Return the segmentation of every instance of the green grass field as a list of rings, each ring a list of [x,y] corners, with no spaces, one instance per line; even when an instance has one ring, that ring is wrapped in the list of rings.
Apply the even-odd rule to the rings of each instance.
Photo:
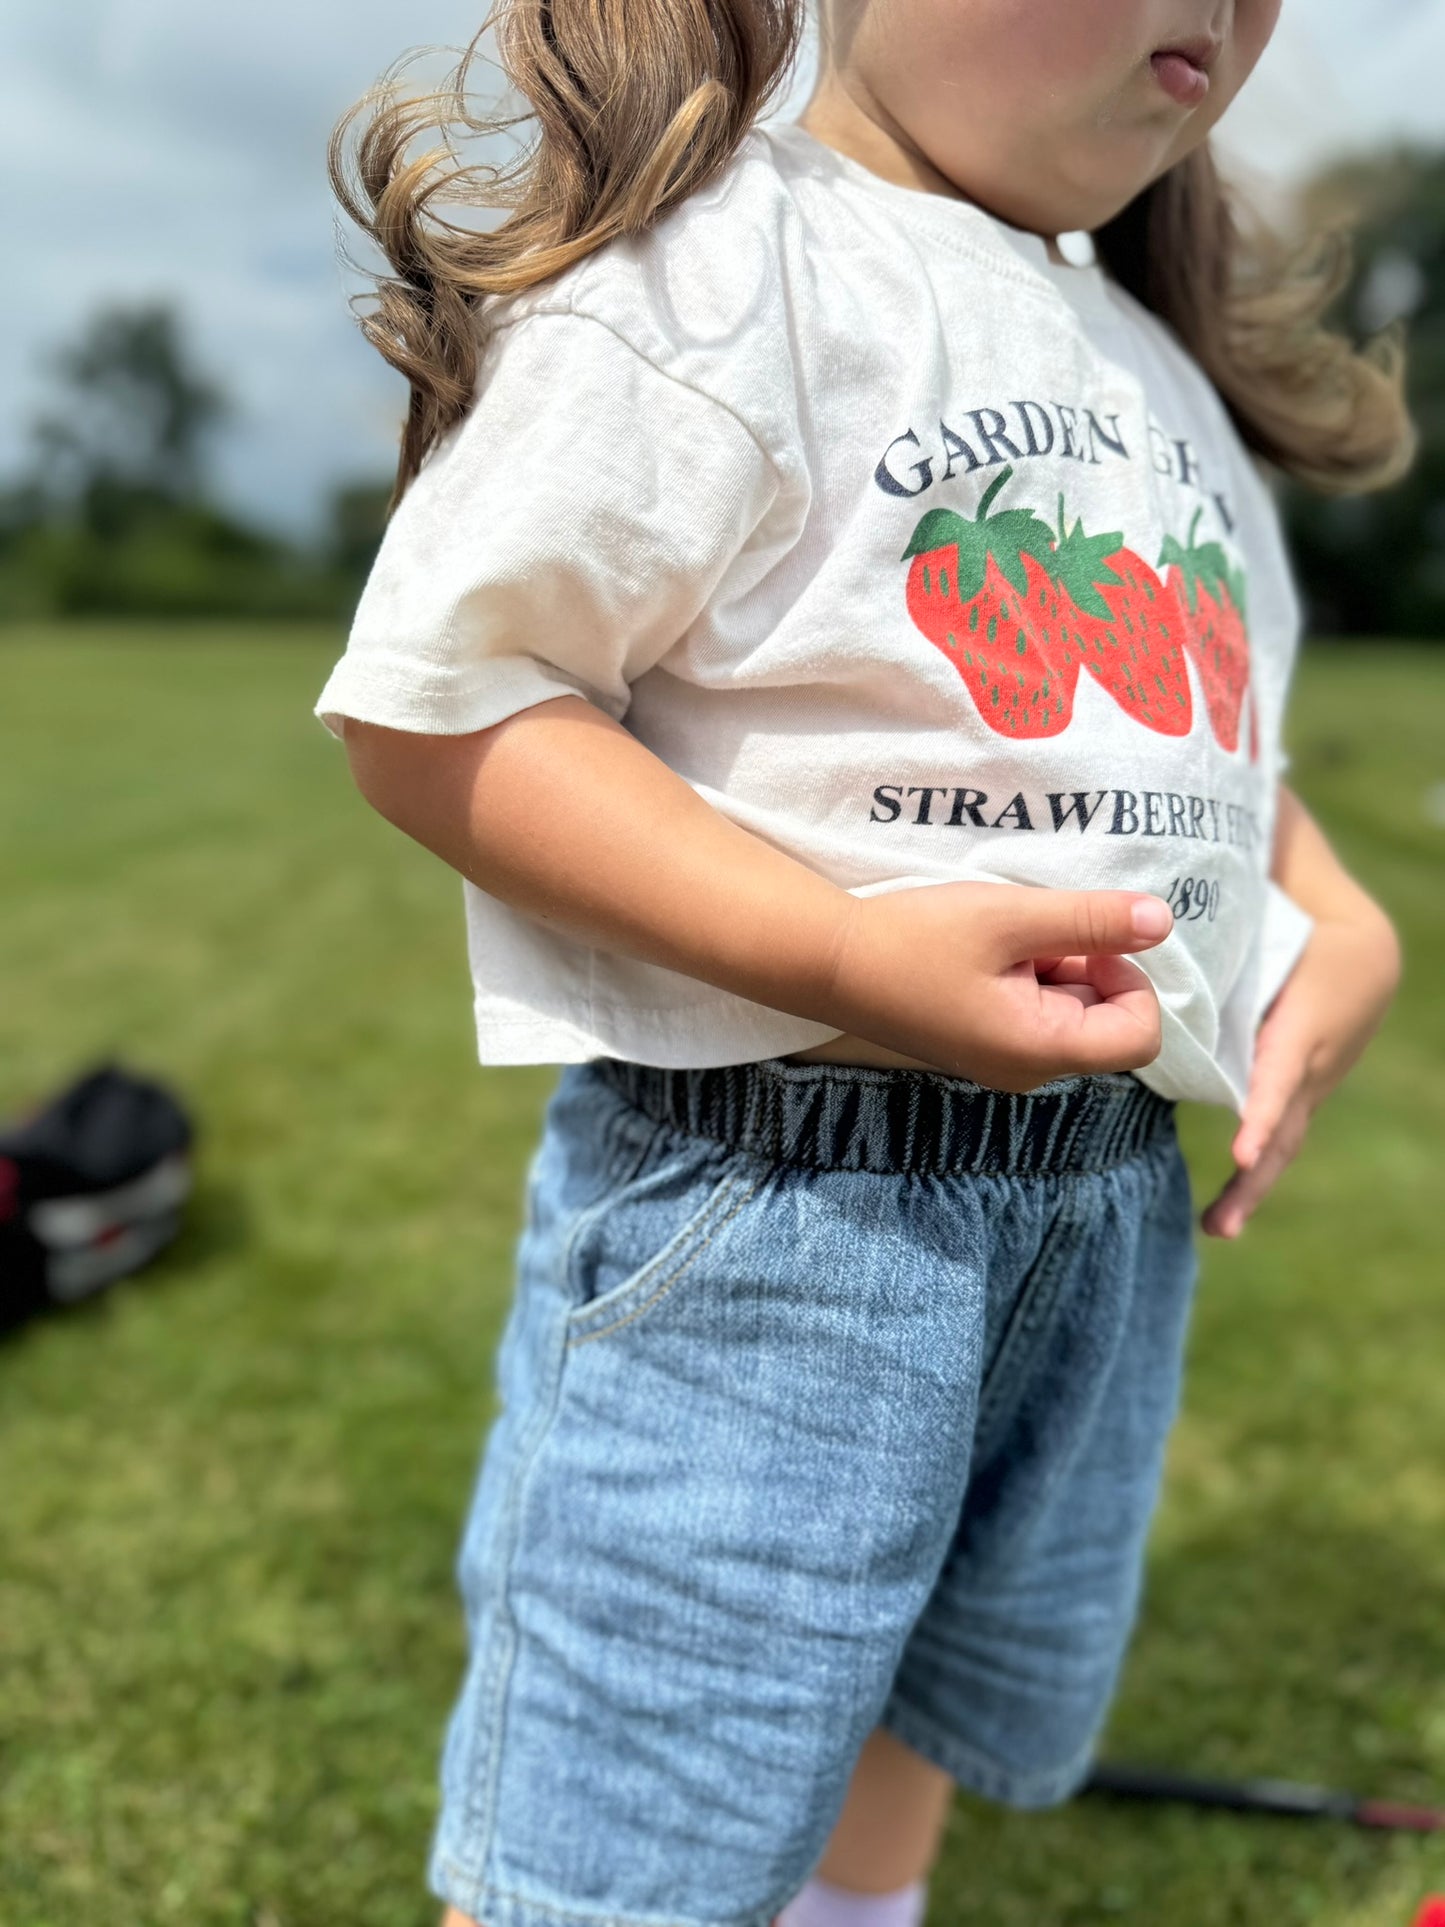
[[[11,1114],[107,1052],[174,1080],[200,1119],[199,1187],[184,1236],[150,1273],[0,1345],[0,1927],[430,1927],[438,1911],[421,1884],[440,1738],[463,1652],[451,1560],[490,1404],[491,1351],[507,1300],[524,1165],[555,1070],[476,1068],[457,879],[366,810],[310,709],[339,643],[331,634],[215,631],[171,635],[10,632],[0,643],[0,1110]],[[1301,670],[1292,737],[1295,783],[1406,933],[1410,964],[1399,1008],[1365,1064],[1319,1120],[1306,1154],[1239,1245],[1209,1247],[1143,1620],[1112,1725],[1110,1751],[1219,1774],[1263,1773],[1445,1801],[1445,1287],[1440,1231],[1445,1133],[1445,826],[1445,648],[1314,652]],[[1421,1895],[1445,1887],[1445,1842],[1083,1802],[1044,1816],[1007,1815],[960,1800],[931,1915],[932,1926],[1406,1927]],[[1229,1118],[1196,1111],[1184,1119],[1201,1196],[1221,1172]]]

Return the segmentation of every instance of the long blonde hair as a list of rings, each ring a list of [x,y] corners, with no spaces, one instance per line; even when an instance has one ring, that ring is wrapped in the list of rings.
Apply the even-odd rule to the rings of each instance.
[[[430,449],[469,408],[482,344],[477,308],[484,296],[515,294],[555,275],[617,235],[632,234],[719,174],[790,73],[800,43],[806,0],[500,0],[442,89],[405,98],[392,77],[373,89],[340,120],[327,151],[332,185],[344,209],[390,262],[360,323],[368,339],[411,387],[392,502],[398,501]],[[1285,472],[1326,494],[1382,488],[1405,474],[1418,437],[1405,401],[1403,324],[1397,322],[1358,346],[1322,319],[1351,274],[1351,232],[1337,226],[1289,242],[1257,220],[1246,224],[1205,140],[1094,234],[1098,255],[1113,277],[1172,327],[1216,385],[1246,444]],[[479,116],[469,104],[469,76],[485,36],[493,32],[502,76],[531,111]],[[535,136],[511,165],[469,163],[458,157],[455,139],[508,134],[519,122],[535,125]],[[447,217],[448,207],[505,217],[486,228]],[[430,136],[432,151],[413,156],[415,141]]]

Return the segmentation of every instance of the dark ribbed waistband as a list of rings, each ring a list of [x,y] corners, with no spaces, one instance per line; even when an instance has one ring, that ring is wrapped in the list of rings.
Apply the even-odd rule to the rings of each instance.
[[[1126,1072],[1066,1078],[1024,1094],[1003,1093],[936,1072],[774,1058],[722,1066],[667,1069],[602,1056],[588,1065],[626,1099],[660,1124],[757,1153],[771,1161],[834,1170],[1032,1175],[1097,1172],[1128,1162],[1172,1131],[1175,1105]]]

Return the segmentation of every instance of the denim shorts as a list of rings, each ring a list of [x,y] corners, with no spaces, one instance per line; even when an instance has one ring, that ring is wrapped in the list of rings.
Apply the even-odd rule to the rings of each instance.
[[[1176,1402],[1196,1263],[1190,1190],[1169,1104],[1128,1074],[1070,1078],[1012,1097],[940,1073],[775,1060],[669,1071],[605,1058],[563,1068],[528,1172],[515,1301],[497,1358],[501,1408],[485,1446],[458,1562],[471,1656],[446,1735],[428,1881],[435,1895],[492,1927],[766,1927],[822,1856],[862,1741],[880,1724],[975,1793],[1020,1808],[1060,1803],[1084,1780],[1137,1611],[1143,1549]]]

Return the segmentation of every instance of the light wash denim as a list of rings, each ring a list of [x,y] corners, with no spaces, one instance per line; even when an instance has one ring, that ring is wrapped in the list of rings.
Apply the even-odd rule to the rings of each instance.
[[[447,1734],[429,1880],[434,1894],[493,1927],[767,1927],[822,1855],[861,1742],[880,1723],[976,1793],[1022,1808],[1066,1800],[1085,1777],[1136,1613],[1144,1544],[1175,1404],[1196,1265],[1190,1190],[1170,1106],[1129,1075],[1066,1080],[1014,1098],[931,1072],[769,1061],[672,1072],[603,1058],[562,1070],[528,1174],[516,1297],[497,1363],[503,1407],[487,1442],[458,1564],[471,1658]]]

